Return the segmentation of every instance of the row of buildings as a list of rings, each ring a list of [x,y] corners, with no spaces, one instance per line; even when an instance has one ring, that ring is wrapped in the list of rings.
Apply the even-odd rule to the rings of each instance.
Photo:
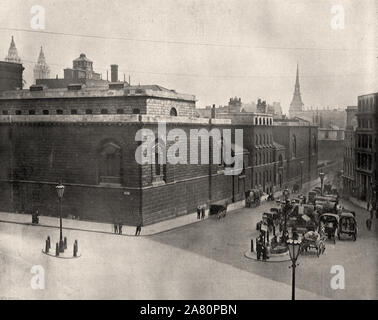
[[[345,138],[343,164],[343,185],[345,194],[356,197],[371,204],[375,204],[377,200],[376,196],[377,170],[377,126],[378,102],[378,93],[365,94],[358,97],[358,107],[347,107],[347,126],[345,132]]]
[[[93,62],[83,54],[73,61],[73,67],[65,69],[63,79],[50,79],[46,74],[27,89],[22,88],[22,65],[19,60],[1,62],[0,66],[12,74],[12,80],[0,73],[0,211],[26,212],[38,209],[42,215],[57,215],[56,185],[60,180],[66,187],[63,202],[63,213],[85,220],[108,222],[119,221],[127,225],[148,224],[194,212],[198,205],[242,202],[249,190],[258,188],[267,193],[297,184],[301,184],[317,178],[318,142],[317,125],[299,119],[275,118],[265,110],[266,104],[260,101],[258,112],[216,112],[212,107],[209,117],[198,116],[195,96],[176,92],[158,85],[146,85],[132,86],[125,81],[118,81],[118,66],[112,65],[111,81],[103,80],[93,70]],[[158,125],[165,122],[167,132],[171,129],[181,129],[190,138],[190,130],[230,129],[233,135],[237,129],[243,129],[243,170],[237,175],[225,175],[226,163],[173,164],[167,163],[137,164],[135,157],[142,142],[135,139],[139,129],[149,129],[158,137]],[[175,142],[157,138],[151,152],[157,160],[160,153],[166,151]],[[18,56],[13,40],[8,58]],[[209,154],[213,152],[214,143],[223,143],[210,137]]]

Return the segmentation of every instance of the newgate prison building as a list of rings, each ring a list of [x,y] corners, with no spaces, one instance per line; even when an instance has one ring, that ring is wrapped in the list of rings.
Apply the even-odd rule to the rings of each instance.
[[[246,192],[254,187],[269,192],[298,183],[302,178],[304,182],[317,177],[317,148],[316,144],[317,128],[307,123],[275,123],[269,114],[246,114],[239,117],[228,115],[218,118],[196,118],[195,105],[195,96],[175,92],[157,85],[131,86],[124,82],[116,82],[100,87],[87,87],[82,84],[71,84],[64,88],[49,89],[42,85],[33,85],[29,89],[0,92],[0,211],[29,212],[37,210],[43,215],[58,216],[58,199],[55,188],[60,181],[66,186],[63,201],[63,217],[73,216],[81,220],[104,222],[121,222],[126,225],[149,224],[194,212],[198,205],[233,203],[244,200]],[[166,131],[181,128],[190,139],[190,129],[231,129],[233,143],[235,129],[243,129],[243,144],[242,149],[243,167],[239,175],[225,175],[225,164],[213,164],[211,160],[213,142],[220,142],[210,140],[209,148],[210,164],[189,164],[190,151],[187,152],[188,164],[138,164],[135,158],[136,151],[142,142],[135,139],[139,129],[149,129],[158,136],[158,123],[166,122]],[[157,137],[153,152],[159,149],[167,150],[174,141],[163,142]],[[299,172],[299,162],[303,168]]]

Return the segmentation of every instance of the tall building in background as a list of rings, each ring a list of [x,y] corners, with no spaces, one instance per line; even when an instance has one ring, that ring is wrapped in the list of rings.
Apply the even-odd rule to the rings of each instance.
[[[50,74],[50,69],[46,62],[46,61],[42,46],[41,47],[37,63],[34,68],[34,80],[41,79],[48,79]]]
[[[64,78],[52,78],[44,77],[36,78],[36,85],[43,86],[53,89],[54,88],[66,88],[72,84],[80,84],[84,85],[88,87],[99,87],[97,86],[107,87],[109,83],[108,79],[103,80],[101,74],[94,71],[93,66],[93,62],[89,59],[88,59],[84,53],[81,53],[79,57],[73,60],[72,68],[64,68]],[[111,65],[111,73],[112,79],[118,81],[118,65]],[[43,55],[41,60],[44,60],[44,55]]]
[[[297,63],[297,67],[296,78],[295,87],[292,101],[290,105],[289,112],[290,116],[292,116],[292,112],[296,112],[304,110],[303,109],[304,104],[302,101],[300,89],[299,76],[299,68]]]
[[[378,99],[378,93],[374,93],[363,95],[358,97],[357,123],[356,134],[356,175],[357,195],[361,200],[373,202],[374,195],[373,190],[375,186],[376,162],[376,143],[373,142],[377,140],[377,122],[375,114],[377,109]]]
[[[343,183],[343,194],[349,196],[354,195],[356,186],[355,179],[355,131],[357,127],[357,120],[356,116],[357,110],[357,106],[348,106],[346,110],[347,116],[347,120],[345,132],[344,145],[343,168],[343,177],[342,175]]]
[[[4,61],[0,61],[0,91],[5,91],[9,90],[22,89],[23,87],[23,76],[22,78],[24,68],[22,66],[20,57],[18,55],[17,48],[16,48],[13,36],[12,35],[10,47]]]
[[[5,61],[8,62],[12,63],[16,63],[20,64],[21,63],[21,59],[18,55],[17,49],[15,44],[13,36],[12,35],[10,47],[8,51],[8,55],[5,57]]]

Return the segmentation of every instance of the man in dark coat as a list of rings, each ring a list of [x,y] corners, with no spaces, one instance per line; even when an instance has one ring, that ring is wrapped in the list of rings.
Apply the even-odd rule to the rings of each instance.
[[[201,209],[201,219],[204,219],[205,217],[205,209],[204,205]]]
[[[197,208],[197,219],[200,219],[201,213],[201,208],[199,205]]]

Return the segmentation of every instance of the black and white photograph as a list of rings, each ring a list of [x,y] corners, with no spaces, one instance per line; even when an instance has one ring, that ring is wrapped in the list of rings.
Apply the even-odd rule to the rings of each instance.
[[[144,318],[165,319],[186,315],[193,317],[238,315],[241,309],[232,301],[249,300],[378,300],[377,128],[378,124],[378,0],[5,0],[1,0],[0,7],[0,300],[151,300],[134,312]],[[181,308],[159,306],[156,301],[192,301]]]

